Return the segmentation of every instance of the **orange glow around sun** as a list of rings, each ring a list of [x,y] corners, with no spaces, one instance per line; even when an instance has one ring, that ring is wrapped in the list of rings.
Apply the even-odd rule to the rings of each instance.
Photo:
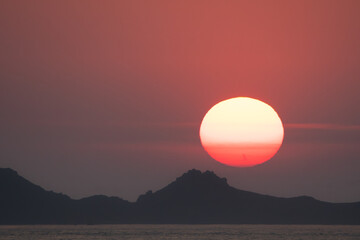
[[[278,115],[272,107],[262,101],[246,97],[238,97],[222,101],[212,107],[205,116],[201,124],[200,131],[200,138],[203,146],[210,156],[219,162],[230,166],[241,167],[248,167],[260,164],[268,160],[274,156],[279,149],[282,143],[284,135],[283,125]]]

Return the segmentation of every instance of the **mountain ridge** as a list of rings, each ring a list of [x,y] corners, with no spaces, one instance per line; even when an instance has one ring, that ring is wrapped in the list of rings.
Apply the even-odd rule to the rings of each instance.
[[[0,224],[75,224],[140,223],[185,223],[189,224],[210,223],[289,224],[360,224],[360,202],[348,203],[331,203],[318,200],[308,196],[301,196],[289,198],[282,198],[236,189],[228,184],[226,178],[220,178],[214,172],[208,171],[202,172],[193,168],[163,188],[154,192],[150,191],[139,196],[136,202],[132,202],[116,197],[110,197],[103,195],[95,195],[75,200],[64,194],[48,191],[18,175],[15,170],[0,168],[0,219]]]

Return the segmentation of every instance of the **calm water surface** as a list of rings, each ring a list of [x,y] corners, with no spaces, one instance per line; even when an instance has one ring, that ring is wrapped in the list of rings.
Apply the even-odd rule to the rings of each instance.
[[[325,240],[360,240],[360,226],[334,226],[312,225],[94,225],[90,226],[84,225],[28,225],[26,226],[0,226],[0,239],[5,240],[101,240],[137,239],[136,240],[180,239],[199,240],[203,239],[212,240],[230,240],[234,239],[247,240],[278,240],[282,239],[291,240],[310,240],[314,239]]]

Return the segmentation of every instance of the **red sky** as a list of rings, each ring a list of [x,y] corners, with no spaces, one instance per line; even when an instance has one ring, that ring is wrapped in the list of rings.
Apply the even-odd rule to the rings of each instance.
[[[230,184],[241,189],[280,196],[310,195],[322,200],[333,201],[360,201],[360,160],[360,113],[358,105],[360,101],[360,1],[112,1],[9,1],[0,1],[0,111],[0,167],[10,167],[34,182],[52,190],[65,193],[77,198],[94,194],[114,195],[132,200],[149,189],[156,190],[189,169],[213,170],[222,177],[227,177]],[[201,147],[198,132],[203,115],[218,101],[237,96],[255,97],[271,105],[278,113],[285,125],[284,143],[278,154],[270,161],[257,167],[240,169],[225,166],[212,160]]]

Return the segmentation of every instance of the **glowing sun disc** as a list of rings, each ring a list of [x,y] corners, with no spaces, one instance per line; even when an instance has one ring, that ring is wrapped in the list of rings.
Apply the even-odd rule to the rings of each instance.
[[[267,161],[273,157],[279,149],[283,141],[284,133],[283,125],[280,118],[274,109],[266,103],[256,99],[245,97],[237,97],[222,101],[213,106],[205,115],[200,127],[200,136],[201,142],[204,148],[210,156],[219,162],[230,166],[243,167],[248,167],[257,165]]]

